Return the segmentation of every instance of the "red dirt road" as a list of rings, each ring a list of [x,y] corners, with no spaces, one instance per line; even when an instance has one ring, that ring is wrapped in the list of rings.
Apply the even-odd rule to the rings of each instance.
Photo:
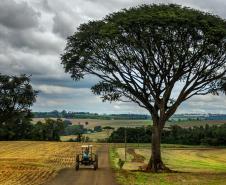
[[[47,185],[116,185],[115,179],[110,166],[109,159],[108,151],[108,147],[107,145],[103,145],[98,152],[99,167],[95,172],[92,168],[88,169],[90,168],[79,169],[79,171],[75,171],[75,169],[67,169],[61,170],[57,176],[51,181],[46,184]]]

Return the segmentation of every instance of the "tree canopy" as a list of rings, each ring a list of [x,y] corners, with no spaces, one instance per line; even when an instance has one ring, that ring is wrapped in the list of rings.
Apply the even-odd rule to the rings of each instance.
[[[144,107],[156,114],[156,117],[161,104],[167,114],[167,119],[171,116],[180,103],[194,95],[201,95],[209,93],[218,88],[218,79],[223,77],[225,73],[225,40],[226,32],[225,21],[216,16],[188,8],[182,8],[177,5],[146,5],[121,11],[107,16],[104,20],[91,22],[81,25],[76,33],[68,39],[68,44],[65,52],[62,57],[62,62],[66,71],[71,73],[73,78],[76,80],[83,78],[87,73],[97,75],[101,81],[92,88],[94,93],[102,95],[104,100],[108,100],[112,101],[117,100],[124,96]],[[182,91],[172,105],[168,106],[169,101],[174,99],[171,95],[171,91],[178,81],[184,82]],[[160,105],[154,106],[155,103]]]
[[[36,100],[37,91],[33,90],[32,86],[31,86],[29,77],[25,75],[17,76],[11,76],[0,74],[0,140],[10,140],[23,139],[27,139],[31,138],[32,131],[33,127],[31,123],[32,114],[30,108]]]
[[[97,76],[101,80],[91,90],[96,94],[102,96],[103,100],[114,101],[125,101],[129,100],[135,102],[140,106],[148,110],[152,116],[153,121],[152,142],[152,160],[151,168],[155,171],[164,167],[161,161],[160,148],[161,132],[166,122],[175,112],[181,103],[195,95],[204,95],[210,93],[215,93],[221,89],[222,82],[221,79],[225,76],[226,40],[226,21],[215,15],[186,7],[182,7],[174,4],[168,5],[144,5],[120,11],[106,16],[103,20],[95,21],[80,25],[78,29],[68,40],[65,52],[62,56],[62,62],[66,72],[69,72],[74,80],[81,80],[85,75],[90,74]]]
[[[26,116],[30,114],[30,107],[32,106],[36,99],[37,91],[33,90],[32,86],[31,86],[29,77],[25,75],[17,76],[12,76],[4,75],[0,74],[0,124],[7,121],[11,119],[17,119],[23,116],[21,115]]]

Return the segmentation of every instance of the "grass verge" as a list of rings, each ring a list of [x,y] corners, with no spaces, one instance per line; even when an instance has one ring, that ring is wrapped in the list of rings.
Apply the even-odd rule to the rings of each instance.
[[[218,148],[205,148],[197,146],[195,147],[177,146],[173,145],[169,146],[163,146],[162,151],[163,159],[168,166],[172,169],[177,169],[178,173],[161,173],[157,174],[141,172],[134,172],[130,170],[125,170],[125,168],[121,170],[117,167],[117,162],[120,157],[123,158],[120,154],[120,150],[112,145],[110,152],[110,156],[112,167],[114,170],[115,174],[118,184],[123,185],[225,185],[226,179],[226,149]],[[149,155],[150,151],[146,148],[137,149],[136,147],[135,152],[144,156],[146,159],[150,157]],[[123,166],[126,167],[135,165],[135,163],[129,161]],[[130,163],[130,165],[127,164]]]

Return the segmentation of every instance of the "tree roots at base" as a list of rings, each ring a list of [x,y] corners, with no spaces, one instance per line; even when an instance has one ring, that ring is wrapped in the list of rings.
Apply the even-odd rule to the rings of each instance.
[[[155,161],[151,159],[150,159],[149,163],[146,168],[147,173],[148,172],[159,173],[167,172],[168,173],[173,172],[172,170],[165,166],[163,162],[161,160]]]

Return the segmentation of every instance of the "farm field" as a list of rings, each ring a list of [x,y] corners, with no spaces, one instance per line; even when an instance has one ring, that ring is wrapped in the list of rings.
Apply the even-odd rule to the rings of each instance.
[[[113,166],[116,168],[116,177],[120,184],[125,185],[133,185],[137,184],[142,185],[205,185],[225,185],[226,179],[226,148],[198,147],[191,147],[171,145],[163,145],[162,152],[163,160],[168,167],[176,172],[175,173],[153,174],[142,172],[135,172],[141,166],[148,163],[148,160],[150,156],[150,149],[147,148],[147,145],[144,145],[138,148],[133,145],[131,145],[127,152],[127,158],[128,162],[124,163],[123,170],[119,170],[117,166],[117,162],[120,157],[124,161],[124,148],[118,147],[112,150],[111,151],[111,157]]]
[[[226,120],[188,120],[184,121],[177,121],[173,122],[175,121],[169,122],[165,125],[168,126],[173,125],[175,124],[180,126],[184,128],[192,127],[197,126],[205,126],[207,124],[211,126],[212,125],[217,125],[226,124]]]
[[[151,120],[109,120],[91,119],[66,119],[69,120],[73,123],[71,124],[79,124],[83,125],[87,128],[94,128],[96,126],[103,126],[101,127],[110,126],[116,128],[128,126],[128,127],[132,127],[143,126],[150,125],[152,123]],[[43,118],[33,118],[33,123],[35,123],[39,121],[43,121],[45,119]],[[86,127],[85,122],[87,122],[89,123]]]
[[[93,128],[96,126],[102,126],[102,127],[106,126],[110,126],[115,128],[124,127],[135,127],[151,125],[153,121],[149,120],[108,120],[90,119],[67,119],[69,120],[73,123],[71,124],[79,124],[79,123],[83,125],[87,128]],[[211,125],[215,125],[226,124],[226,120],[187,120],[185,121],[177,121],[167,122],[166,127],[176,124],[180,126],[185,128],[189,127],[198,126],[203,126],[207,124]],[[38,121],[42,121],[45,119],[43,118],[33,118],[33,123],[35,123]],[[87,122],[89,123],[86,127],[85,122]]]
[[[80,143],[56,142],[41,142],[19,141],[0,141],[0,185],[41,185],[45,183],[54,177],[60,169],[73,167],[75,158],[75,154],[80,150]],[[97,144],[94,149],[96,151]]]

